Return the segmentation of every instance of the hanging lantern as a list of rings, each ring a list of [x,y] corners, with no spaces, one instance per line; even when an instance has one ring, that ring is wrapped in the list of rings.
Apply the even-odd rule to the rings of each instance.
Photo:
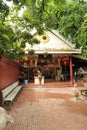
[[[69,58],[67,57],[63,57],[61,60],[62,64],[65,66],[69,65]]]

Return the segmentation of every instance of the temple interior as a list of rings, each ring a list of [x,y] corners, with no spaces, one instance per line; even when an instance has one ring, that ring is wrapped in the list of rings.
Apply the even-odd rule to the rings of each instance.
[[[38,54],[40,55],[36,55],[32,57],[32,60],[29,56],[23,63],[22,61],[22,71],[26,73],[29,80],[33,80],[35,75],[36,77],[37,75],[37,71],[39,68],[40,72],[41,70],[42,76],[44,76],[45,80],[49,80],[62,81],[66,81],[70,80],[69,63],[69,57],[65,55],[64,56],[52,54]]]

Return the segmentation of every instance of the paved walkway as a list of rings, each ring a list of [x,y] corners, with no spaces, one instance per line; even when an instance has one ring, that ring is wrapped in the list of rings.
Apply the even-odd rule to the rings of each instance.
[[[54,86],[51,88],[36,87],[36,88],[29,84],[29,85],[23,87],[22,91],[21,92],[18,96],[17,99],[12,106],[10,110],[8,110],[8,113],[13,116],[14,120],[14,124],[8,124],[6,130],[87,130],[87,102],[86,98],[82,97],[79,98],[81,99],[76,100],[74,97],[74,90],[72,87],[58,88],[52,88],[56,86]]]

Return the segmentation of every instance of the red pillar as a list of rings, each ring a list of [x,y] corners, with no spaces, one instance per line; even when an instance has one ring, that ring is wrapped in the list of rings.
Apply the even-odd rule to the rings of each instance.
[[[70,80],[72,86],[73,84],[73,73],[72,60],[72,56],[70,56]]]

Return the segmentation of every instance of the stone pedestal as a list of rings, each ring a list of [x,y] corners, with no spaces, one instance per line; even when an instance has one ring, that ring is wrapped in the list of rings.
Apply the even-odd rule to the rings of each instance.
[[[34,76],[34,83],[35,85],[39,85],[40,84],[39,79],[39,77],[38,76]],[[44,82],[44,76],[42,76],[41,83],[43,86]]]

